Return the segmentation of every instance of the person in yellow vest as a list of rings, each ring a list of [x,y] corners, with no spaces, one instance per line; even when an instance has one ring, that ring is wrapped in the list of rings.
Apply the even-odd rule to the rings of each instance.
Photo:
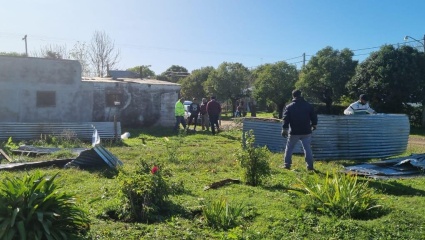
[[[181,98],[176,102],[175,107],[175,118],[176,120],[174,128],[175,131],[178,131],[180,123],[181,124],[182,124],[184,129],[186,129],[186,122],[184,118],[185,111],[184,106],[184,98]]]

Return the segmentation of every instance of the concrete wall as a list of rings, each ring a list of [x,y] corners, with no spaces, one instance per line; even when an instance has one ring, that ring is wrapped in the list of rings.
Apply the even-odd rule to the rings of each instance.
[[[138,127],[143,126],[174,126],[174,105],[177,100],[181,85],[156,80],[126,79],[128,81],[108,79],[81,80],[81,66],[78,61],[37,58],[14,57],[0,56],[0,122],[99,122],[114,121],[114,115],[122,126]],[[41,98],[36,95],[47,91],[55,93],[55,106],[42,106],[36,101]],[[107,104],[107,94],[115,94],[122,96],[119,105],[111,106]]]
[[[178,98],[178,93],[180,90],[180,85],[168,85],[158,84],[158,85],[129,82],[93,82],[87,81],[87,84],[92,84],[94,89],[93,96],[93,121],[113,121],[115,117],[124,127],[154,126],[158,125],[163,126],[173,126],[174,122],[174,105]],[[106,102],[106,94],[114,94],[122,96],[119,100],[120,104],[115,106],[108,106]]]
[[[45,59],[41,58],[32,58],[0,56],[0,122],[76,122],[91,121],[91,106],[86,104],[88,99],[92,99],[92,91],[81,84],[81,66],[78,61]],[[56,101],[54,106],[37,106],[37,92],[42,91],[50,91],[55,92]]]

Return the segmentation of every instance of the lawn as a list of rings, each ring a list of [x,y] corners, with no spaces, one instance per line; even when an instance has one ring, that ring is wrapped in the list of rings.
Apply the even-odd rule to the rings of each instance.
[[[315,167],[323,174],[316,174],[305,171],[305,164],[302,156],[296,155],[293,160],[295,172],[278,168],[282,163],[282,153],[271,154],[268,160],[272,174],[259,186],[249,186],[245,184],[231,184],[215,189],[204,190],[205,186],[224,179],[242,179],[242,169],[236,155],[241,149],[241,130],[236,128],[221,132],[216,136],[200,131],[193,133],[176,135],[168,128],[152,128],[150,129],[122,129],[131,133],[131,137],[120,144],[102,143],[105,147],[124,163],[125,168],[135,167],[141,159],[160,165],[160,170],[167,173],[169,185],[173,188],[173,194],[169,196],[167,208],[155,221],[137,222],[121,221],[107,213],[112,209],[117,209],[121,206],[120,195],[120,184],[115,176],[104,170],[90,171],[75,169],[62,169],[54,168],[23,171],[1,172],[0,179],[10,176],[19,177],[39,171],[52,175],[59,173],[57,180],[63,191],[77,195],[77,204],[87,212],[91,221],[90,231],[80,239],[425,239],[425,182],[423,177],[387,180],[359,179],[363,181],[369,181],[369,187],[374,191],[383,211],[378,215],[355,219],[333,217],[309,210],[307,200],[294,192],[302,192],[299,181],[315,177],[323,179],[327,173],[333,174],[341,170],[344,166],[355,162],[342,159],[334,161],[317,161]],[[229,229],[217,229],[209,226],[201,211],[207,201],[222,200],[233,206],[243,206],[243,221]],[[425,145],[419,143],[409,144],[405,155],[425,152]],[[422,137],[424,132],[415,129],[415,136]]]

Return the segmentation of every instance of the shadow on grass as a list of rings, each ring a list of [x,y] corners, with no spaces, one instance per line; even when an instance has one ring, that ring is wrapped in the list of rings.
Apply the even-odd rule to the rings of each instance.
[[[371,181],[370,183],[369,181],[369,186],[385,194],[397,196],[425,196],[425,191],[414,188],[410,186],[407,186],[395,181],[391,182],[385,182]]]
[[[135,137],[143,135],[145,135],[155,137],[165,137],[172,136],[180,134],[185,134],[182,128],[178,132],[174,131],[172,127],[150,127],[146,128],[138,128],[126,129],[121,132],[130,132],[132,138],[134,136]]]
[[[279,191],[294,191],[302,193],[306,191],[301,190],[303,189],[289,187],[282,184],[283,183],[278,183],[278,184],[267,186],[259,186],[263,189],[274,192]]]
[[[118,175],[119,171],[118,169],[112,169],[108,167],[104,166],[106,167],[97,168],[93,168],[83,169],[80,170],[85,170],[93,174],[97,174],[106,178],[111,179],[115,178]]]

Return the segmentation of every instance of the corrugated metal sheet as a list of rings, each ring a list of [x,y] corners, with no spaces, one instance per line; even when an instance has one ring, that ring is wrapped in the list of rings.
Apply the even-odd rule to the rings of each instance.
[[[315,159],[365,159],[387,157],[396,155],[402,153],[406,150],[407,146],[410,129],[409,121],[407,115],[397,114],[377,114],[375,115],[357,115],[345,116],[323,115],[318,116],[319,120],[317,130],[313,132],[312,143],[313,154]],[[271,151],[276,152],[284,151],[286,140],[280,136],[281,128],[281,121],[276,119],[264,120],[253,118],[245,118],[243,124],[243,131],[245,132],[253,128],[256,139],[255,144],[259,146],[267,146]],[[296,145],[296,152],[302,153],[301,143]]]
[[[38,168],[55,166],[58,167],[62,167],[73,160],[74,159],[55,159],[57,160],[42,161],[34,162],[14,163],[4,164],[0,164],[0,170],[18,170],[29,169],[38,167]]]
[[[84,169],[87,168],[99,168],[103,166],[107,166],[114,169],[118,167],[123,165],[124,164],[111,153],[106,149],[100,145],[96,145],[96,146],[89,150],[88,150],[81,152],[79,156],[74,160],[70,162],[67,166],[77,166]]]
[[[0,140],[7,140],[10,136],[15,140],[20,140],[39,139],[41,135],[53,135],[58,136],[69,133],[74,134],[80,139],[85,140],[91,140],[94,128],[96,128],[101,138],[106,139],[111,139],[115,137],[115,131],[114,122],[95,122],[73,123],[28,123],[6,122],[0,122]],[[119,122],[117,122],[116,132],[117,136],[121,136],[121,126]]]

